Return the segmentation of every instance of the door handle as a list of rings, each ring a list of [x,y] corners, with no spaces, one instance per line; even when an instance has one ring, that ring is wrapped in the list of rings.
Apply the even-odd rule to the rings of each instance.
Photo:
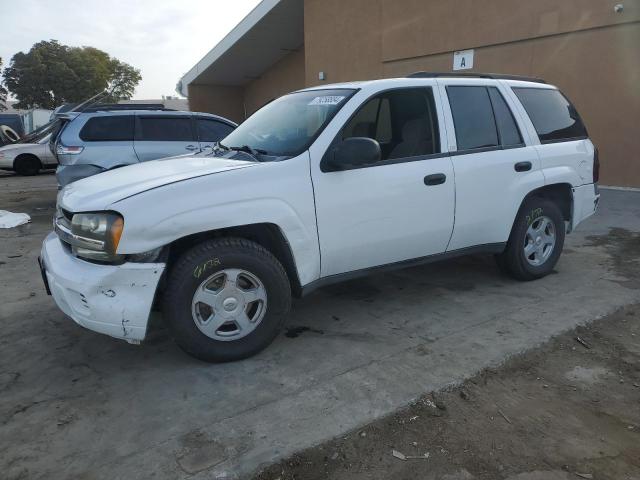
[[[187,145],[185,148],[185,149],[190,151],[194,151],[200,149],[197,146],[193,145]]]
[[[519,162],[514,165],[514,168],[516,172],[522,172],[531,170],[532,166],[532,163],[528,161],[522,161],[524,162]]]
[[[439,174],[434,174],[428,175],[424,177],[424,181],[425,185],[430,186],[438,185],[441,184],[445,183],[446,179],[446,175],[442,173],[437,173]]]

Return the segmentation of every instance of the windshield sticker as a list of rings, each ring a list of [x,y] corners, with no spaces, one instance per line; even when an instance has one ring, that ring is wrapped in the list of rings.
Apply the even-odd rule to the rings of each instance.
[[[320,96],[316,97],[307,104],[309,105],[336,105],[340,103],[346,96]]]

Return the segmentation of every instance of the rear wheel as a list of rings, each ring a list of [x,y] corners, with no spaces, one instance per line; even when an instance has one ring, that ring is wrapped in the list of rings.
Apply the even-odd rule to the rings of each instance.
[[[19,174],[25,176],[30,176],[37,175],[42,167],[40,160],[36,156],[32,155],[21,155],[16,158],[14,162],[14,170]]]
[[[516,279],[525,281],[532,280],[546,276],[552,271],[556,264],[563,248],[565,233],[565,225],[563,217],[558,207],[551,201],[547,199],[534,197],[527,200],[521,208],[515,222],[505,251],[496,257],[501,269]]]
[[[169,275],[164,297],[163,311],[169,327],[177,344],[189,354],[202,360],[219,362],[237,360],[251,356],[268,346],[277,335],[291,306],[291,294],[289,281],[283,267],[273,255],[261,246],[245,239],[229,238],[207,241],[189,250],[179,258]]]

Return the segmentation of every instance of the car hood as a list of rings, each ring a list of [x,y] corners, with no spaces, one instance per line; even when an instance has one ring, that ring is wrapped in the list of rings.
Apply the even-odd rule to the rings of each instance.
[[[206,156],[182,156],[150,161],[115,169],[74,182],[67,186],[59,193],[58,204],[63,208],[72,212],[105,210],[114,203],[125,198],[165,185],[198,177],[215,174],[231,170],[254,167],[258,162],[235,159]]]

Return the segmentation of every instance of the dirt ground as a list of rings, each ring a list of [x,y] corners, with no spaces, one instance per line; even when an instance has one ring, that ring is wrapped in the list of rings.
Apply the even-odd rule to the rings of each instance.
[[[524,480],[599,479],[621,480],[640,479],[640,305],[636,304],[624,308],[588,326],[577,328],[526,354],[512,358],[499,369],[485,370],[460,386],[438,394],[430,393],[409,407],[340,438],[310,449],[268,468],[257,476],[257,480],[286,480],[435,479],[450,480],[495,479]]]
[[[244,480],[285,457],[290,459],[265,472],[260,480],[351,479],[449,480],[497,478],[515,480],[578,478],[575,473],[591,474],[595,478],[639,478],[638,388],[637,345],[638,305],[640,301],[640,192],[603,190],[599,212],[569,236],[555,273],[539,281],[522,284],[501,275],[490,256],[473,256],[375,276],[321,289],[296,302],[283,334],[263,353],[240,363],[204,364],[181,352],[164,329],[155,330],[139,347],[84,329],[63,315],[45,292],[36,260],[43,238],[50,232],[57,191],[53,174],[25,177],[0,173],[0,209],[29,213],[32,222],[0,233],[0,480],[177,480]],[[587,349],[570,335],[503,368],[505,359],[526,352],[577,326],[606,316],[578,335],[594,348]],[[414,404],[420,396],[472,378],[464,387],[466,399],[456,390],[441,394],[435,407],[425,401]],[[429,453],[429,458],[400,460],[392,456],[393,449],[409,457]],[[485,367],[501,368],[476,376]]]

